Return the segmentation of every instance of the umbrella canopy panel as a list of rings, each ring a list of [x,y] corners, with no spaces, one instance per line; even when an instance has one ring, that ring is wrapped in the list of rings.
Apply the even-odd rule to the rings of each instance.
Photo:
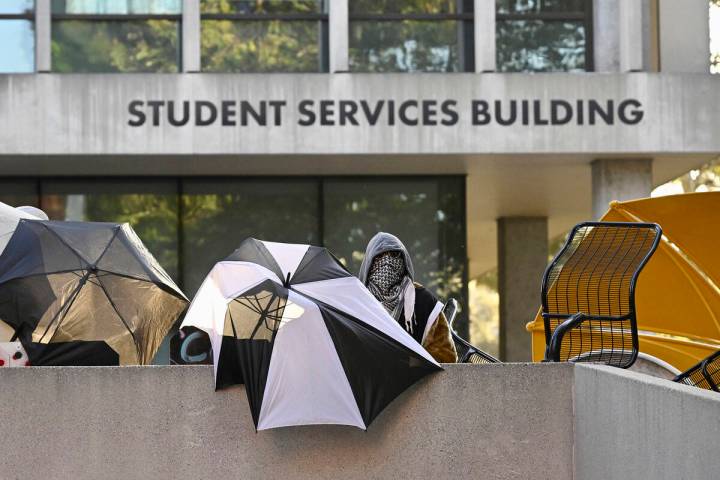
[[[0,260],[0,318],[15,329],[22,341],[40,344],[79,342],[105,342],[118,355],[119,364],[146,364],[151,362],[163,338],[185,308],[188,300],[157,263],[127,224],[38,221],[21,220]],[[34,359],[35,365],[44,362]]]
[[[397,324],[359,281],[348,272],[326,249],[304,245],[281,244],[248,239],[227,259],[214,267],[199,290],[183,323],[183,327],[194,327],[207,331],[213,346],[217,388],[241,383],[245,385],[254,423],[259,430],[284,426],[314,424],[342,424],[366,428],[388,403],[418,379],[440,367],[424,349]]]

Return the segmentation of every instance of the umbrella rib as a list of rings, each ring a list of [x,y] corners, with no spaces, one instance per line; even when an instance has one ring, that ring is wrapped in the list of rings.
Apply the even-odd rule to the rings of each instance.
[[[177,295],[175,295],[177,292],[169,288],[164,288],[167,286],[163,283],[158,283],[150,279],[146,279],[139,277],[127,274],[120,273],[102,269],[98,269],[97,272],[103,272],[109,275],[115,276],[127,279],[135,280],[140,281],[154,285],[160,289],[177,297]]]
[[[114,233],[112,237],[109,241],[100,255],[94,263],[93,266],[97,266],[103,257],[109,249],[109,248],[118,235],[120,228],[116,226]]]
[[[79,252],[65,241],[58,233],[51,229],[43,222],[39,222],[46,230],[52,234],[64,245],[83,262],[88,265],[92,262],[87,261]]]
[[[67,313],[73,304],[83,286],[85,282],[82,280],[88,278],[90,274],[88,271],[79,281],[78,284],[72,294],[70,300],[66,304],[62,305],[58,311],[53,317],[48,324],[43,334],[39,340],[40,344],[49,331],[50,327],[56,322],[64,310],[65,313],[60,320],[57,325],[56,330],[61,324]]]
[[[113,300],[112,300],[103,283],[100,279],[98,279],[99,285],[113,309],[116,313],[132,337],[137,351],[138,345],[137,340],[135,336],[133,331],[132,331],[119,311]],[[140,353],[138,350],[138,357]]]

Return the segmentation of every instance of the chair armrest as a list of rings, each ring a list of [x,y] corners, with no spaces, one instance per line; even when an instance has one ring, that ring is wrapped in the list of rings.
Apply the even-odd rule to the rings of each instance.
[[[558,325],[552,335],[546,350],[546,361],[596,362],[623,368],[627,368],[633,364],[637,356],[637,345],[635,329],[622,323],[631,321],[628,316],[592,316],[581,313],[577,313]],[[561,359],[563,343],[569,335],[571,335],[565,354],[569,358]]]

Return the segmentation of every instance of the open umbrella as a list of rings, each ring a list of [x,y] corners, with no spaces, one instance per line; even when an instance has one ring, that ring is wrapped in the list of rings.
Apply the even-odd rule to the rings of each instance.
[[[14,329],[34,365],[147,364],[151,362],[162,340],[187,305],[187,299],[147,250],[128,224],[28,220],[22,219],[0,258],[0,318]]]
[[[214,359],[216,388],[244,383],[255,427],[259,430],[284,426],[314,424],[343,424],[365,429],[387,404],[414,382],[431,372],[442,369],[433,359],[383,308],[357,278],[351,275],[327,249],[313,246],[276,243],[247,239],[229,257],[215,265],[201,286],[188,311],[182,326],[202,329],[210,336]]]
[[[660,359],[680,370],[685,370],[720,348],[720,256],[718,252],[718,239],[720,235],[720,192],[704,192],[651,198],[611,203],[608,211],[600,220],[609,221],[657,223],[663,228],[663,238],[657,250],[644,269],[636,290],[636,303],[640,345],[640,352]],[[541,360],[544,347],[544,335],[541,344],[542,320],[539,316],[529,327],[533,332],[533,357]]]
[[[0,203],[0,254],[2,253],[21,219],[46,219],[43,212],[38,209],[31,209],[31,207],[22,207],[16,208],[1,202]],[[6,342],[10,340],[14,333],[14,329],[2,321],[0,321],[0,342]]]
[[[37,216],[27,207],[23,209],[15,208],[4,203],[0,202],[0,252],[1,254],[7,244],[21,219],[44,219]],[[39,210],[35,209],[39,213],[43,213]]]

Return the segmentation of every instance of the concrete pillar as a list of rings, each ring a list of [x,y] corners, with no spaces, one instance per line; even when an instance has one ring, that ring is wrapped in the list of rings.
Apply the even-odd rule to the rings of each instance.
[[[495,0],[474,0],[474,49],[475,71],[480,73],[483,72],[494,72],[496,68],[496,11]]]
[[[655,0],[594,0],[593,5],[593,37],[594,69],[598,72],[616,72],[647,71],[651,70],[653,53],[652,48],[653,29],[651,20],[652,4]]]
[[[599,159],[592,162],[592,200],[593,218],[598,219],[607,211],[609,203],[614,200],[622,201],[649,196],[652,190],[652,159]]]
[[[660,55],[660,67],[662,72],[686,72],[709,73],[710,54],[709,45],[709,0],[659,0],[659,33]]]
[[[182,11],[182,33],[181,37],[182,45],[182,72],[201,72],[201,51],[200,47],[201,37],[201,28],[199,0],[183,0]]]
[[[332,0],[329,4],[329,11],[328,15],[329,27],[329,69],[330,73],[341,72],[347,72],[349,69],[349,21],[348,0]]]
[[[35,68],[36,72],[51,72],[51,0],[36,0],[35,5]]]
[[[540,305],[540,291],[543,273],[548,261],[548,223],[546,217],[502,217],[497,220],[498,242],[498,281],[500,326],[499,345],[500,359],[504,361],[531,361],[531,337],[524,326],[533,319]]]

